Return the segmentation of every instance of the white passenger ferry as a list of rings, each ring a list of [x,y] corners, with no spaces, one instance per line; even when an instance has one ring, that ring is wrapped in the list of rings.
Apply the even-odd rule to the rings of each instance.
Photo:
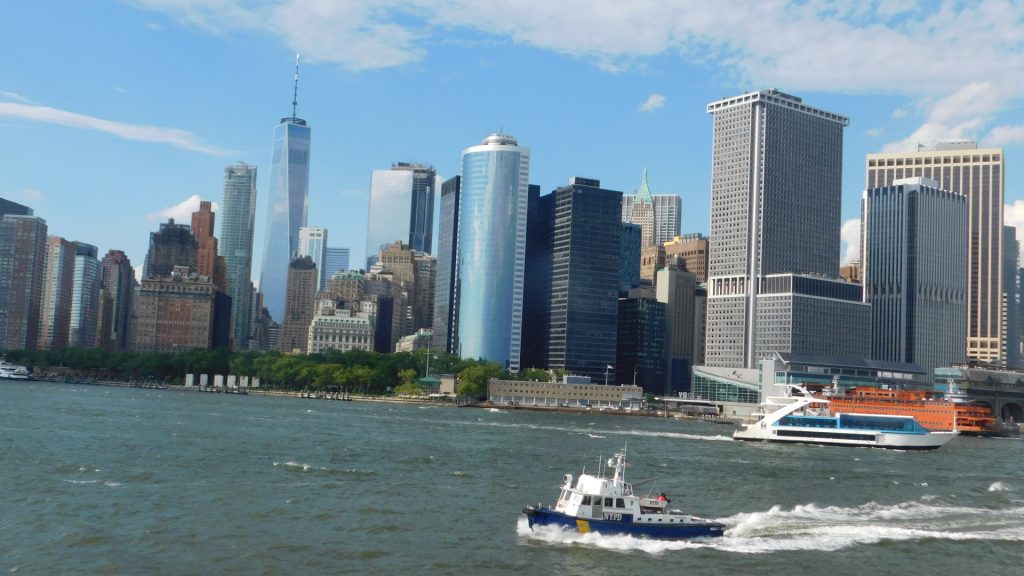
[[[787,391],[790,395],[780,398],[767,398],[750,421],[745,422],[733,434],[734,439],[774,442],[805,443],[846,446],[872,447],[907,450],[926,450],[937,449],[956,436],[956,432],[929,432],[911,416],[847,413],[832,414],[828,411],[829,399],[813,396],[801,386],[789,385]]]

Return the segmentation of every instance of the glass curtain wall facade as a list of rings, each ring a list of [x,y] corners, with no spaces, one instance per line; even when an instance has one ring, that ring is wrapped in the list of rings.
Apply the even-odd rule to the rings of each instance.
[[[324,279],[323,286],[326,287],[326,281],[330,280],[336,272],[343,272],[349,270],[350,256],[350,252],[349,248],[335,247],[326,247],[325,252]]]
[[[326,285],[326,244],[328,236],[328,232],[326,228],[318,227],[302,227],[299,232],[300,238],[300,244],[298,256],[309,256],[317,267],[318,271],[317,291],[323,290]]]
[[[530,213],[530,255],[526,309],[532,326],[525,334],[523,348],[539,343],[539,358],[531,358],[534,367],[562,369],[569,373],[588,376],[595,381],[603,379],[608,366],[615,364],[618,315],[619,267],[621,222],[620,218],[621,192],[602,189],[598,181],[576,178],[570,184],[538,199],[537,221],[533,223],[534,213]],[[535,314],[541,314],[539,321],[532,321]]]
[[[76,246],[70,328],[70,347],[89,348],[97,346],[97,335],[101,276],[102,271],[96,246],[78,242]]]
[[[436,190],[438,186],[436,172],[433,167],[422,164],[399,162],[393,164],[391,170],[373,170],[371,181],[366,251],[367,269],[375,262],[382,248],[397,241],[407,243],[413,250],[432,254],[433,209]]]
[[[936,181],[921,178],[897,182],[893,185],[865,190],[862,203],[862,250],[864,298],[872,307],[872,359],[917,364],[929,374],[936,368],[964,363],[966,335],[967,223],[967,196],[938,189]]]
[[[803,104],[802,99],[773,90],[764,90],[710,103],[706,109],[713,117],[711,231],[709,242],[709,287],[706,350],[706,363],[711,366],[754,368],[758,356],[756,343],[757,293],[758,279],[764,275],[790,272],[819,274],[832,277],[838,274],[841,212],[842,140],[847,118]]]
[[[218,248],[225,262],[227,282],[227,293],[231,298],[232,305],[231,318],[231,345],[237,350],[248,350],[251,336],[252,282],[252,263],[254,236],[255,212],[257,193],[256,189],[257,167],[242,163],[237,163],[224,169],[223,198],[221,213],[220,239]]]
[[[519,147],[515,138],[502,134],[492,134],[479,145],[463,150],[458,233],[458,354],[464,358],[482,358],[505,366],[512,371],[519,371],[522,325],[522,312],[528,200],[529,148]]]
[[[435,284],[435,304],[433,320],[433,347],[452,354],[457,349],[456,342],[457,316],[456,287],[457,275],[456,263],[460,190],[461,176],[453,176],[441,185],[439,230]]]
[[[273,319],[280,321],[284,316],[288,269],[292,257],[297,254],[299,245],[299,228],[307,225],[308,209],[308,185],[311,132],[304,119],[291,117],[283,118],[275,130],[268,199],[267,218],[259,289],[264,298],[264,304]]]
[[[867,159],[866,189],[889,186],[896,180],[913,177],[924,177],[937,181],[939,189],[966,195],[968,199],[968,249],[967,336],[966,353],[969,360],[1005,365],[1003,321],[1003,238],[1002,229],[1004,222],[1004,156],[1002,148],[978,149],[975,142],[961,141],[921,146],[914,152],[868,154]]]

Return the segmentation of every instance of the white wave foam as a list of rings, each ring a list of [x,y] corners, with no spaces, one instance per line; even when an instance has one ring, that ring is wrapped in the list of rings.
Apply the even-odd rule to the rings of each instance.
[[[789,510],[776,506],[766,511],[743,513],[717,519],[728,526],[724,537],[686,541],[662,541],[618,535],[584,534],[558,527],[547,526],[530,529],[525,518],[518,518],[516,530],[519,537],[551,544],[594,547],[617,551],[641,551],[656,555],[671,551],[696,548],[711,548],[742,554],[757,554],[805,550],[833,551],[859,545],[868,545],[886,541],[893,542],[927,540],[969,541],[976,540],[1024,542],[1024,526],[1019,522],[1022,508],[1001,510],[934,505],[914,501],[893,505],[883,505],[872,502],[857,507],[819,506],[812,504],[798,505]]]
[[[116,482],[112,481],[108,481],[104,482],[104,485],[110,487],[120,487],[124,485],[121,483]]]
[[[273,466],[283,466],[290,469],[300,469],[305,472],[312,470],[321,471],[329,471],[329,469],[322,467],[318,467],[308,464],[291,461],[288,461],[283,463],[273,462]]]
[[[486,412],[497,413],[502,413],[503,411],[497,408],[492,408],[487,408]]]
[[[63,482],[65,482],[78,485],[99,483],[99,480],[78,480],[64,479]]]
[[[1001,481],[997,481],[992,484],[988,487],[988,492],[996,492],[1009,491],[1012,489]]]
[[[603,439],[607,438],[607,436],[604,436],[595,434],[587,433],[587,436],[592,438]]]

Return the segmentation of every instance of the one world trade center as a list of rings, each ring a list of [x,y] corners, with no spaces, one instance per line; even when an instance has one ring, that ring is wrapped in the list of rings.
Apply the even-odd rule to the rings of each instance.
[[[288,268],[290,261],[299,249],[299,228],[307,225],[309,159],[311,131],[305,120],[297,118],[298,55],[296,55],[296,66],[292,116],[281,119],[275,130],[268,199],[267,222],[259,289],[264,297],[264,303],[274,321],[283,322]]]

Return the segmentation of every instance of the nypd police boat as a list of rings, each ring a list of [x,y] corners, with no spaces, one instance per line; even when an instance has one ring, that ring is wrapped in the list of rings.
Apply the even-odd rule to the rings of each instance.
[[[629,535],[671,540],[722,536],[725,529],[724,524],[708,519],[696,517],[668,507],[669,501],[664,498],[639,497],[634,494],[632,485],[624,480],[626,458],[624,449],[608,461],[608,467],[614,471],[612,478],[591,475],[584,472],[576,479],[570,474],[565,474],[557,502],[551,507],[539,504],[522,509],[532,530],[536,526],[558,526],[584,533],[594,532],[607,535]]]

